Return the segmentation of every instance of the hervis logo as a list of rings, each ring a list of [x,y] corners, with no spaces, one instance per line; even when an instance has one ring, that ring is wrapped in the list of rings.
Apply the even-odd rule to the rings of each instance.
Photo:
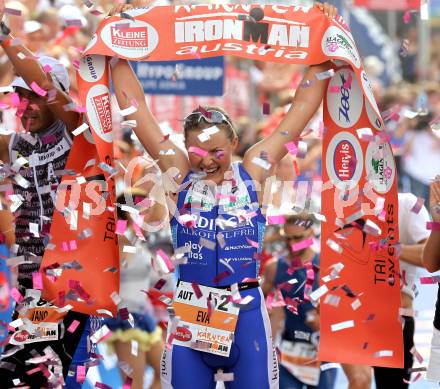
[[[124,20],[123,22],[118,21],[107,24],[101,31],[101,37],[104,43],[113,51],[118,54],[130,59],[137,59],[145,57],[155,50],[158,44],[159,38],[158,33],[154,27],[147,23],[139,20],[132,21]]]
[[[112,128],[111,106],[110,99],[110,93],[108,89],[105,85],[99,84],[94,86],[89,90],[86,101],[86,106],[90,125],[99,137],[106,142],[112,142],[113,137]]]
[[[326,167],[329,178],[334,185],[340,187],[346,187],[350,189],[354,188],[359,182],[363,169],[363,157],[362,148],[356,137],[352,134],[345,131],[341,131],[332,138],[327,148],[326,161]]]

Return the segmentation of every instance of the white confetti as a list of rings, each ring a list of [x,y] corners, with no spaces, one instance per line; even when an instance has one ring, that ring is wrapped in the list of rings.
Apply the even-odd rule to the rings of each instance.
[[[327,293],[329,289],[328,289],[327,285],[323,285],[311,293],[309,297],[314,301],[317,302],[321,297]]]
[[[271,168],[271,164],[268,162],[258,157],[253,157],[252,162],[253,163],[262,168],[266,170],[268,170]]]
[[[131,106],[125,109],[120,111],[120,115],[124,117],[127,116],[128,116],[136,112],[137,112],[137,107],[136,107],[132,105]],[[133,126],[136,127],[136,125]]]
[[[361,301],[359,299],[355,299],[357,300],[354,300],[351,304],[353,310],[357,310],[361,305]]]
[[[338,331],[345,329],[354,327],[354,322],[353,320],[349,320],[347,321],[346,321],[334,324],[331,325],[331,329],[333,332]]]
[[[87,123],[83,123],[83,124],[71,132],[75,136],[77,136],[79,135],[88,129],[89,127]]]

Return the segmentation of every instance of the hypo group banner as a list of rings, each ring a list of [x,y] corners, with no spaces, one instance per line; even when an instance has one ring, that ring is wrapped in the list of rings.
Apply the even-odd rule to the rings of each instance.
[[[134,61],[164,61],[194,59],[231,55],[258,60],[285,62],[308,65],[321,63],[332,60],[334,72],[328,83],[328,90],[324,97],[324,119],[326,130],[324,134],[322,212],[328,221],[322,225],[321,274],[338,272],[338,277],[326,277],[326,285],[332,294],[340,298],[338,305],[321,302],[321,338],[319,358],[323,360],[380,366],[403,367],[402,332],[398,317],[400,304],[399,269],[395,246],[398,241],[396,173],[394,161],[381,117],[352,35],[340,16],[331,22],[320,10],[296,6],[224,4],[219,5],[187,5],[155,7],[128,11],[128,18],[111,17],[104,20],[86,48],[79,72],[78,79],[82,102],[87,108],[87,115],[101,162],[111,155],[112,143],[107,57],[119,57]],[[100,277],[103,272],[103,264],[94,260],[94,277]],[[114,288],[99,281],[108,294]],[[102,242],[97,239],[96,251]],[[71,159],[77,158],[77,154],[71,153]],[[82,261],[89,260],[84,254]]]
[[[132,62],[132,66],[146,94],[156,95],[160,95],[201,96],[222,96],[224,92],[224,57],[212,57],[214,58],[198,59],[182,61],[148,62]]]

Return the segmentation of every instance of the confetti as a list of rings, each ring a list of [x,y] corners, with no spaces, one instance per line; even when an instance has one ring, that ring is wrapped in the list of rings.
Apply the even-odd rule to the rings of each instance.
[[[125,232],[127,227],[127,220],[118,220],[117,223],[116,230],[116,234],[120,235],[124,235]]]
[[[406,10],[403,15],[403,20],[404,24],[409,24],[411,20],[411,10]]]
[[[425,200],[426,199],[422,198],[419,197],[414,205],[411,209],[411,212],[418,214],[421,210],[424,204]]]
[[[324,304],[327,304],[336,307],[339,305],[340,300],[340,296],[335,295],[331,294],[327,294],[324,300]]]
[[[420,277],[420,284],[424,285],[435,284],[439,283],[440,281],[440,276],[431,276],[427,277]]]
[[[263,115],[270,115],[270,103],[266,102],[264,102],[262,108]]]
[[[376,352],[372,355],[375,357],[379,357],[377,358],[384,357],[389,357],[393,356],[393,351],[391,350],[382,350],[377,352]]]
[[[354,300],[351,304],[353,310],[357,310],[361,305],[361,301],[359,299],[355,299],[357,300]]]
[[[5,7],[4,9],[4,13],[7,14],[17,16],[21,16],[22,14],[21,10],[12,8]]]
[[[45,96],[47,95],[47,91],[46,91],[40,87],[37,83],[33,81],[30,86],[33,91],[40,96],[44,97]]]
[[[137,112],[137,107],[136,107],[132,105],[131,106],[119,112],[121,116],[125,117],[126,116],[132,115],[133,113]]]
[[[215,378],[215,382],[229,382],[234,381],[234,373],[223,373],[223,370],[220,369],[215,375],[214,378]]]
[[[271,168],[271,164],[263,159],[258,157],[253,157],[251,162],[258,166],[266,170],[268,170]]]
[[[78,320],[73,320],[73,321],[68,328],[67,331],[71,333],[74,333],[78,327],[80,323]]]
[[[323,365],[322,363],[320,367],[321,371],[324,371],[335,368],[340,368],[340,364],[336,363],[324,363]]]
[[[197,298],[200,299],[203,295],[199,286],[196,282],[192,282],[191,285]]]
[[[326,243],[332,250],[340,254],[341,254],[343,250],[341,246],[337,243],[331,239],[328,239]]]
[[[416,358],[419,364],[422,364],[424,362],[424,358],[421,355],[417,350],[415,346],[413,346],[410,351],[412,355]]]
[[[33,272],[32,274],[33,288],[35,289],[42,290],[43,288],[42,274],[39,272]]]
[[[315,75],[318,80],[324,80],[333,77],[335,73],[333,69],[329,69],[329,70],[323,72],[317,73]]]
[[[126,121],[122,121],[121,124],[122,127],[136,128],[137,125],[137,121],[135,120],[124,120]]]
[[[134,246],[132,246],[124,245],[123,249],[123,253],[128,253],[135,254],[137,252],[137,248]]]
[[[440,231],[440,222],[427,222],[426,225],[426,229],[429,230],[436,231]]]
[[[83,123],[83,124],[71,132],[75,136],[77,136],[79,135],[88,129],[89,127],[87,123]]]
[[[3,86],[5,87],[0,87],[0,93],[9,93],[14,92],[14,88],[11,86]]]
[[[334,324],[331,325],[331,329],[333,332],[338,331],[345,329],[354,327],[354,322],[353,320],[349,320],[347,321],[346,321]]]
[[[339,93],[340,91],[340,86],[336,85],[331,86],[329,88],[329,92],[332,93]]]
[[[310,294],[310,299],[316,302],[323,296],[328,292],[328,287],[325,285],[323,285],[321,286]]]
[[[196,154],[202,157],[206,157],[208,154],[208,152],[198,147],[194,146],[190,146],[188,150],[188,152]]]
[[[302,241],[291,245],[292,250],[295,252],[295,251],[299,251],[303,249],[307,248],[313,245],[313,239],[311,238],[303,240]]]
[[[286,222],[285,216],[281,215],[276,215],[278,216],[268,216],[267,221],[269,225],[277,225],[277,224],[281,225],[285,224],[285,220]]]

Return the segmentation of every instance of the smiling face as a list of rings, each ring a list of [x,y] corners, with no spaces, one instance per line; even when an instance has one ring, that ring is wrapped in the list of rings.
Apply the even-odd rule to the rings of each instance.
[[[35,93],[26,89],[17,87],[16,90],[20,97],[21,102],[24,103],[23,99],[27,99],[28,103],[21,118],[21,122],[24,128],[33,133],[36,133],[49,127],[54,123],[56,119],[53,113],[48,107],[46,100]]]
[[[202,130],[189,130],[186,136],[185,143],[187,150],[191,147],[197,147],[207,152],[207,155],[203,157],[193,152],[188,152],[191,168],[196,171],[201,171],[207,174],[206,175],[205,179],[213,182],[218,185],[224,180],[226,171],[230,170],[233,154],[238,144],[238,140],[235,136],[231,141],[228,137],[226,130],[222,130],[210,136],[210,139],[204,142],[201,142],[198,136],[202,133]]]

